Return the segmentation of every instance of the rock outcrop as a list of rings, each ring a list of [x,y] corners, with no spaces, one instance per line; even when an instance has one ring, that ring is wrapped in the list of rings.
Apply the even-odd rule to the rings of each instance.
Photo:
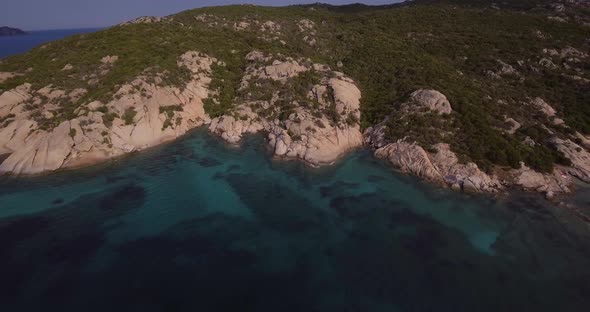
[[[55,90],[50,86],[34,91],[31,85],[25,84],[0,95],[0,116],[14,115],[15,121],[0,129],[0,154],[11,154],[0,165],[0,173],[21,174],[34,174],[95,163],[131,152],[144,149],[178,137],[195,127],[210,121],[203,108],[203,100],[209,96],[208,84],[210,83],[211,66],[216,60],[203,54],[190,51],[179,57],[178,66],[184,66],[193,74],[192,79],[182,88],[158,84],[143,76],[138,77],[131,83],[120,87],[113,100],[107,103],[93,102],[79,108],[74,112],[78,117],[61,122],[53,129],[46,129],[44,125],[53,121],[53,112],[59,101],[76,99],[86,90],[75,90],[67,94],[60,90]],[[103,60],[103,64],[117,61],[112,57]],[[41,105],[38,109],[31,111],[30,105]],[[45,99],[48,103],[41,103],[41,99]]]
[[[273,87],[264,90],[272,100],[249,100],[248,96],[234,99],[240,104],[224,115],[210,120],[203,107],[204,99],[217,96],[216,91],[208,89],[212,65],[224,66],[222,62],[198,52],[190,51],[178,57],[178,66],[188,69],[192,77],[183,88],[163,85],[162,74],[141,75],[129,83],[121,86],[108,103],[94,101],[78,107],[73,113],[75,117],[55,123],[61,117],[56,114],[62,102],[75,102],[87,93],[84,88],[66,92],[50,85],[35,91],[28,83],[0,95],[0,117],[6,119],[7,125],[0,128],[0,154],[10,154],[0,165],[0,173],[21,174],[34,174],[91,164],[150,147],[175,138],[202,124],[209,124],[209,130],[231,143],[238,143],[245,133],[266,132],[270,148],[276,156],[301,159],[313,166],[332,163],[345,152],[361,146],[363,141],[359,126],[360,114],[359,108],[361,95],[353,80],[325,65],[313,64],[308,60],[288,58],[280,60],[259,52],[247,54],[249,65],[242,80],[241,89],[244,93],[266,81],[277,83],[286,90],[292,81],[305,72],[318,81],[306,89],[299,89],[297,94],[276,91]],[[106,56],[101,59],[99,71],[108,71],[118,60],[118,56]]]
[[[437,144],[432,147],[436,152],[429,153],[421,146],[414,142],[406,142],[400,139],[396,142],[388,143],[384,138],[384,125],[381,125],[376,128],[369,128],[365,133],[365,142],[374,148],[376,157],[387,161],[403,172],[410,173],[428,180],[442,185],[446,185],[456,190],[461,190],[469,192],[496,192],[504,187],[497,178],[488,175],[480,170],[477,165],[473,163],[461,164],[454,152],[451,151],[449,145],[441,143]]]
[[[433,148],[437,151],[432,157],[433,162],[443,177],[444,182],[449,185],[454,189],[460,188],[465,191],[476,192],[495,192],[503,188],[499,180],[495,177],[487,174],[480,170],[476,164],[472,162],[465,164],[460,163],[455,153],[451,151],[449,144],[438,143]]]
[[[375,157],[389,161],[394,166],[404,172],[410,173],[423,178],[436,182],[443,182],[443,177],[432,162],[430,156],[422,147],[415,143],[409,143],[401,141],[397,142],[388,144],[375,150]]]
[[[451,107],[446,97],[439,92],[432,90],[418,90],[411,95],[410,101],[402,105],[400,110],[388,117],[381,123],[365,130],[365,143],[374,149],[376,157],[386,160],[401,171],[413,174],[433,182],[458,190],[473,192],[496,192],[503,189],[507,186],[515,185],[528,190],[532,190],[544,193],[549,197],[559,194],[571,192],[571,178],[563,172],[570,170],[575,170],[575,176],[587,177],[589,165],[587,152],[580,148],[570,141],[564,142],[556,139],[555,143],[558,147],[574,164],[572,168],[559,167],[550,174],[543,174],[532,170],[523,164],[521,169],[502,173],[502,180],[495,175],[484,172],[473,162],[461,163],[448,144],[441,143],[424,147],[415,142],[402,139],[392,142],[388,140],[386,133],[388,127],[393,125],[389,121],[393,116],[401,114],[414,114],[423,111],[434,111],[440,114],[447,114],[451,112]],[[537,99],[533,103],[541,109],[546,115],[555,116],[554,111],[544,101]],[[519,125],[515,121],[510,124],[510,133],[516,130]]]
[[[439,114],[451,114],[452,108],[448,100],[445,95],[435,90],[420,89],[412,93],[410,97],[410,101],[403,106],[408,110],[413,111],[424,109],[436,112]]]
[[[448,144],[439,143],[431,147],[429,153],[421,146],[415,142],[409,142],[404,139],[393,142],[388,141],[385,134],[388,126],[389,116],[383,122],[365,131],[365,143],[374,149],[376,157],[384,159],[403,172],[410,173],[442,185],[447,185],[453,189],[474,192],[495,192],[503,188],[499,180],[481,171],[475,163],[462,164]],[[425,108],[429,111],[434,111],[440,114],[448,114],[452,112],[450,104],[443,94],[434,90],[419,90],[411,94],[410,104],[404,104],[400,113],[405,114],[414,112],[404,107],[411,105]]]
[[[560,152],[571,161],[571,166],[566,169],[570,174],[585,182],[590,183],[590,153],[581,146],[575,143],[570,140],[564,140],[557,138],[553,138],[551,141]]]
[[[543,174],[535,171],[526,166],[524,163],[521,163],[521,169],[511,171],[511,183],[520,187],[526,190],[540,192],[538,193],[543,193],[549,198],[550,198],[557,194],[569,193],[571,190],[570,186],[572,182],[571,178],[563,173],[565,169],[561,168],[557,168],[550,174]]]
[[[503,169],[497,168],[491,173],[482,172],[475,163],[461,163],[448,144],[441,143],[423,147],[416,143],[405,138],[392,142],[387,137],[387,127],[396,126],[390,122],[394,116],[405,115],[434,111],[440,114],[451,113],[450,106],[445,96],[434,90],[418,90],[412,94],[409,101],[401,105],[399,110],[385,118],[383,122],[365,131],[365,143],[374,149],[376,157],[386,160],[401,171],[413,174],[433,182],[448,186],[454,189],[475,192],[496,192],[508,186],[516,186],[523,189],[543,193],[547,198],[551,198],[558,194],[568,193],[572,191],[573,177],[590,183],[590,154],[586,149],[585,143],[590,141],[584,136],[578,133],[575,137],[582,145],[577,144],[568,139],[563,139],[555,136],[549,141],[563,156],[571,161],[571,166],[556,165],[555,169],[549,173],[541,173],[534,170],[521,163],[520,169]],[[531,101],[532,105],[555,124],[566,126],[563,121],[555,117],[557,113],[550,105],[540,98],[536,98]],[[511,134],[520,128],[520,124],[511,118],[505,118],[506,133]],[[527,137],[533,147],[537,144]]]
[[[537,97],[531,101],[531,104],[537,107],[542,113],[548,117],[554,117],[556,114],[556,110],[547,103],[541,98]]]
[[[0,72],[0,83],[1,83],[15,76],[17,75],[15,73],[7,72]]]
[[[164,18],[153,16],[142,16],[135,19],[119,24],[119,26],[122,26],[134,24],[143,24],[156,23],[160,22],[164,20]]]
[[[504,121],[506,128],[505,132],[506,131],[509,134],[514,134],[517,130],[521,128],[521,124],[514,119],[509,117],[504,120]]]
[[[252,52],[245,57],[251,62],[241,83],[241,87],[243,91],[263,81],[276,81],[284,86],[290,84],[295,77],[304,72],[309,72],[320,77],[320,83],[311,87],[302,94],[288,95],[299,99],[285,98],[284,94],[273,89],[263,90],[273,97],[270,101],[247,101],[235,108],[232,113],[213,119],[209,127],[210,131],[219,135],[229,143],[238,143],[243,134],[263,131],[267,133],[269,147],[276,156],[300,159],[311,165],[315,166],[332,163],[347,151],[361,146],[363,141],[359,126],[360,114],[359,108],[361,93],[352,80],[341,73],[330,70],[327,66],[319,64],[310,64],[306,61],[288,58],[284,61],[272,60],[272,56],[265,55],[259,52]],[[273,65],[263,65],[271,60]],[[281,105],[288,107],[287,111]]]

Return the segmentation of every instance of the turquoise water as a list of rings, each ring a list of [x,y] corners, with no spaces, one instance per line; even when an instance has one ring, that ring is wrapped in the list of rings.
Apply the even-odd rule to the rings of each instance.
[[[239,148],[228,146],[199,129],[176,142],[96,167],[35,178],[0,178],[0,310],[9,311],[265,311],[585,311],[590,303],[590,240],[588,227],[568,210],[550,205],[536,195],[520,194],[498,199],[453,193],[394,172],[365,151],[357,151],[331,168],[311,169],[297,163],[270,159],[261,136],[248,137]],[[586,192],[571,200],[581,207],[590,201]]]

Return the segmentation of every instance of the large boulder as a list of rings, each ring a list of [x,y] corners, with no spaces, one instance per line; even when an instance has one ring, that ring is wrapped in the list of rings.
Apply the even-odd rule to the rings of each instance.
[[[234,144],[238,143],[242,138],[243,135],[247,133],[255,133],[264,129],[269,129],[268,121],[256,117],[258,117],[256,113],[253,112],[250,106],[257,103],[248,103],[239,106],[236,110],[236,116],[232,115],[225,115],[212,119],[209,127],[209,131],[220,136],[229,143]]]
[[[16,74],[9,72],[0,72],[0,83],[1,83],[15,76],[16,76]]]
[[[412,107],[419,108],[425,108],[428,110],[436,112],[439,114],[450,114],[452,111],[451,105],[448,100],[446,96],[438,91],[434,90],[426,89],[421,89],[412,93],[410,97],[411,100],[408,104],[409,108],[412,109]]]
[[[443,176],[437,169],[432,162],[427,152],[420,146],[414,143],[409,143],[401,141],[391,143],[375,150],[375,156],[388,161],[395,167],[404,172],[410,173],[429,180],[437,182],[443,182]]]
[[[556,110],[541,98],[539,97],[535,97],[531,102],[531,104],[535,106],[540,111],[545,115],[548,117],[554,117],[556,114]]]
[[[0,173],[9,172],[16,174],[26,173],[27,174],[36,174],[61,168],[65,160],[71,152],[71,148],[74,144],[73,140],[69,134],[71,129],[69,121],[65,121],[57,127],[50,133],[36,133],[26,138],[22,145],[3,162],[0,165]]]
[[[263,90],[271,100],[257,101],[246,101],[225,115],[212,120],[208,130],[218,135],[228,142],[235,144],[242,138],[243,134],[263,131],[267,132],[268,144],[275,156],[293,159],[300,159],[313,166],[331,164],[346,152],[362,145],[363,139],[360,129],[360,103],[361,93],[354,81],[342,73],[333,71],[328,66],[321,64],[310,64],[307,60],[287,58],[286,61],[272,61],[273,55],[268,55],[254,50],[245,57],[250,63],[241,82],[241,90],[247,94],[246,89],[252,84],[259,83],[260,79],[279,81],[284,84],[290,83],[299,73],[312,70],[321,76],[320,83],[313,86],[303,94],[299,94],[299,100],[281,98],[281,95],[272,88]],[[280,102],[289,101],[289,117],[285,113]],[[281,120],[276,118],[283,113]],[[319,105],[315,108],[312,101]],[[272,62],[272,65],[263,65]]]
[[[512,183],[526,190],[534,191],[546,194],[547,197],[552,197],[556,194],[562,194],[571,192],[570,186],[572,182],[570,177],[564,174],[562,168],[556,168],[551,174],[545,174],[535,171],[528,167],[523,162],[519,169],[510,171],[513,179]]]
[[[568,139],[569,140],[563,140],[556,137],[550,141],[554,144],[558,151],[562,152],[571,162],[571,166],[568,170],[570,174],[576,177],[585,182],[590,183],[590,153],[582,147]]]
[[[308,68],[299,64],[297,61],[290,61],[282,62],[277,60],[271,65],[266,66],[263,71],[260,75],[261,78],[281,81],[285,81],[289,78],[296,76],[300,73],[308,70]]]
[[[449,144],[440,143],[433,146],[436,151],[431,157],[432,161],[443,176],[445,182],[451,186],[460,186],[464,191],[479,192],[494,192],[502,188],[500,181],[496,177],[491,176],[480,170],[476,164],[472,162],[469,162],[465,164],[460,163],[458,158],[455,153],[451,151]]]

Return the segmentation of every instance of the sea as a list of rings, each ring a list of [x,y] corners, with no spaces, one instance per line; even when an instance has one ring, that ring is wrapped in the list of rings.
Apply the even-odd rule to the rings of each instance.
[[[84,28],[80,29],[71,29],[51,30],[27,31],[27,35],[15,36],[0,36],[0,59],[17,54],[24,53],[35,47],[42,45],[44,43],[64,38],[72,35],[88,33],[97,31],[100,28]]]
[[[238,146],[228,145],[201,127],[175,141],[96,166],[35,177],[0,177],[0,311],[437,311],[587,311],[590,306],[590,226],[582,218],[590,213],[590,189],[581,183],[577,194],[561,199],[561,204],[550,203],[537,194],[518,192],[495,196],[457,193],[398,172],[363,149],[351,153],[332,166],[311,169],[300,162],[272,158],[261,135],[248,135]],[[20,38],[15,38],[20,52],[25,48]]]

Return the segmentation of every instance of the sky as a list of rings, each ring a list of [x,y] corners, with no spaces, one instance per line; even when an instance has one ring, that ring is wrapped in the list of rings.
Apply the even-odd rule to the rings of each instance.
[[[234,4],[244,4],[248,3],[262,5],[280,6],[296,4],[320,2],[335,4],[361,3],[370,4],[387,4],[401,1],[399,0],[277,0],[250,0],[246,1],[240,0],[2,0],[0,15],[0,26],[7,26],[20,28],[26,30],[61,29],[71,28],[100,27],[112,25],[138,17],[146,15],[163,16],[198,7]]]

